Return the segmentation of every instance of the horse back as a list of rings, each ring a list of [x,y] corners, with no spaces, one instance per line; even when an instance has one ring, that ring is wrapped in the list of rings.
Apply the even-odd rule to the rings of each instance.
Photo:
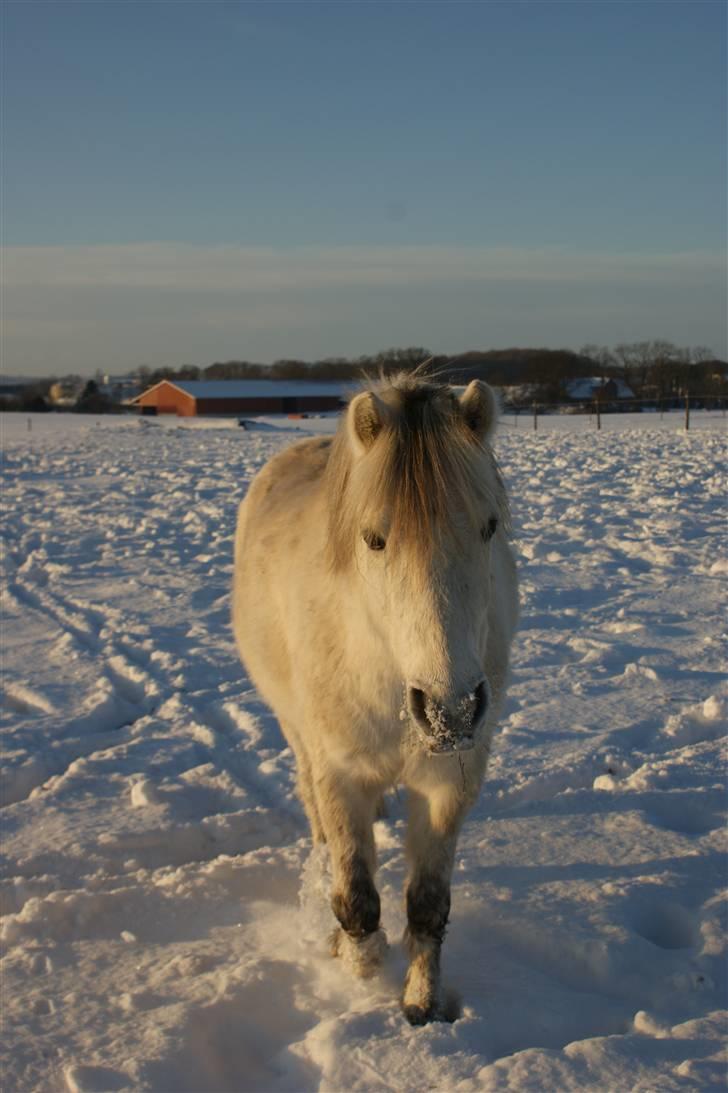
[[[244,525],[249,521],[254,522],[256,535],[266,534],[267,523],[290,519],[292,511],[305,510],[310,503],[312,493],[318,491],[329,454],[331,443],[330,438],[308,438],[292,445],[269,460],[254,478],[239,511],[245,516]]]
[[[236,534],[233,592],[233,627],[238,648],[250,675],[268,703],[279,712],[283,695],[275,692],[288,691],[294,655],[289,647],[292,640],[291,623],[301,591],[312,579],[311,561],[325,535],[325,521],[322,482],[331,444],[330,438],[310,438],[292,445],[272,458],[255,477],[239,509]]]

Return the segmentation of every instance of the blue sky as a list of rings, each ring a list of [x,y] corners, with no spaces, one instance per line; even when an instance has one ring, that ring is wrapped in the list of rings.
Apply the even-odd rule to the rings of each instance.
[[[726,5],[720,2],[362,3],[31,2],[3,3],[5,320],[3,371],[47,371],[50,363],[83,371],[243,357],[261,360],[373,352],[390,344],[425,344],[437,352],[520,344],[571,345],[664,337],[725,353],[726,127]]]

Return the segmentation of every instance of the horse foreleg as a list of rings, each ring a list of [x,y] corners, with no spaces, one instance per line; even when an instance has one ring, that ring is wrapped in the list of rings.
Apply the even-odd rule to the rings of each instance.
[[[296,788],[308,820],[314,846],[326,842],[325,834],[321,820],[314,790],[312,768],[308,753],[301,737],[291,723],[281,723],[284,734],[294,753],[296,761]]]
[[[405,938],[409,959],[402,1002],[404,1013],[411,1024],[419,1025],[443,1016],[440,983],[440,954],[450,911],[450,883],[457,837],[464,812],[463,802],[454,793],[450,800],[441,794],[431,799],[419,792],[411,792],[409,798],[408,851],[410,870],[406,893],[407,925]]]
[[[316,799],[311,768],[307,755],[303,750],[297,754],[297,789],[309,822],[314,846],[326,842],[326,836]]]
[[[332,909],[340,925],[332,939],[332,954],[342,958],[358,977],[365,978],[375,973],[386,949],[386,937],[380,927],[380,900],[373,878],[376,866],[373,824],[378,795],[339,775],[318,777],[315,784],[319,812],[330,851],[333,876]]]

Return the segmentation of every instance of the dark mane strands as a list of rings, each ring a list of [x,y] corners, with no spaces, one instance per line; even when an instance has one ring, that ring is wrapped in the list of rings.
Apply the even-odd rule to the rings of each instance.
[[[355,469],[345,417],[335,437],[326,473],[326,485],[329,515],[329,544],[331,563],[339,570],[352,560],[355,541],[363,527],[387,514],[386,538],[394,549],[408,551],[422,563],[427,561],[440,540],[443,529],[453,528],[453,514],[462,512],[472,524],[481,519],[485,508],[497,514],[504,527],[510,526],[506,495],[493,453],[488,445],[480,442],[464,420],[457,397],[450,387],[416,373],[405,373],[368,385],[370,390],[393,414]]]

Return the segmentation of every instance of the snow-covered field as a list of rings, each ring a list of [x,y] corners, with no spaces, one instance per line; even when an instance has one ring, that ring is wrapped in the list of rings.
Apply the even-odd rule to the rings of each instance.
[[[725,927],[724,769],[721,752],[728,698],[722,637],[726,558],[725,422],[721,415],[695,414],[686,435],[679,415],[605,418],[599,435],[585,418],[541,418],[538,431],[506,417],[496,445],[513,502],[524,605],[508,704],[481,801],[464,829],[454,877],[453,911],[444,953],[444,979],[463,999],[458,1021],[411,1029],[397,1009],[402,971],[403,805],[396,795],[378,829],[383,920],[393,946],[381,978],[353,986],[326,952],[325,868],[310,856],[290,753],[236,660],[227,617],[235,507],[258,467],[293,436],[273,427],[247,432],[219,421],[205,424],[54,417],[3,417],[3,528],[2,991],[4,1091],[75,1091],[474,1090],[717,1090],[725,1087]],[[331,427],[326,419],[295,423],[304,430]]]

